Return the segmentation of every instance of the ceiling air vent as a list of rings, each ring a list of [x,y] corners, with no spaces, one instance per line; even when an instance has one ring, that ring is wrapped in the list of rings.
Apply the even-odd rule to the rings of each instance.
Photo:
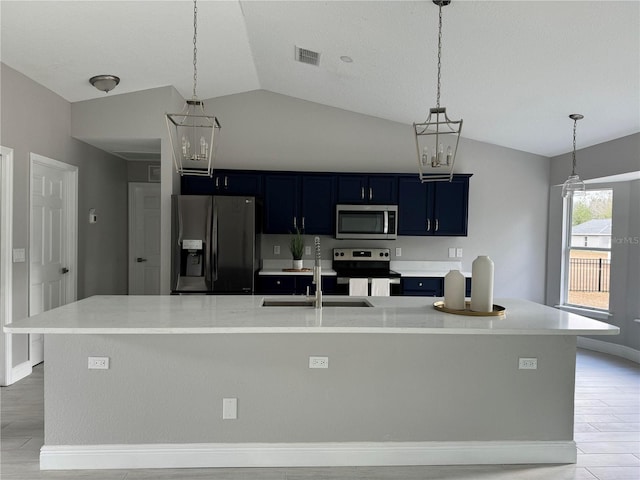
[[[295,51],[296,61],[312,65],[317,66],[319,65],[319,61],[320,53],[316,52],[296,46]]]

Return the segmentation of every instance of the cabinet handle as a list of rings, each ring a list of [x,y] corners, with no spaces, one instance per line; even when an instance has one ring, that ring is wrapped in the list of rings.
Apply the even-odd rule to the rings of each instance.
[[[293,219],[293,224],[294,228],[297,228],[297,217],[294,216]]]
[[[228,186],[228,178],[226,175],[224,178],[224,188],[226,189]]]
[[[361,199],[364,200],[365,198],[364,187],[361,187]]]
[[[281,283],[280,279],[279,281],[278,279],[276,282],[277,285],[280,285]]]
[[[219,177],[216,177],[215,180],[215,187],[216,189],[219,188]]]
[[[437,232],[439,228],[439,221],[437,218],[435,221],[435,231]]]
[[[304,232],[305,226],[305,218],[303,215],[302,220],[302,229]]]
[[[424,286],[423,285],[422,281],[421,283],[420,281],[418,285],[420,286],[418,287],[420,287]]]
[[[427,224],[426,231],[430,231],[431,229],[431,223],[430,219],[427,219]]]
[[[373,198],[372,188],[370,186],[369,188],[369,200],[371,201]]]

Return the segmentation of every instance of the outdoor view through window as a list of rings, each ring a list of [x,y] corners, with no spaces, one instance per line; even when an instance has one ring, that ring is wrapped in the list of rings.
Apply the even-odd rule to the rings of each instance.
[[[566,304],[605,310],[609,309],[612,215],[613,192],[609,189],[575,192],[572,201],[571,224],[569,229],[568,244],[568,269]]]

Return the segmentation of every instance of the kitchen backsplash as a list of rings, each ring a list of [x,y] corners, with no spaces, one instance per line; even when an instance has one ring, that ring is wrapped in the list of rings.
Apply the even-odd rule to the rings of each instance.
[[[466,261],[468,256],[465,252],[465,248],[468,244],[468,237],[416,237],[410,236],[400,237],[396,240],[338,240],[331,236],[320,236],[321,244],[321,253],[322,259],[327,260],[332,259],[332,248],[391,248],[391,260],[416,261],[437,260],[462,262],[463,269],[468,262],[469,268],[473,257]],[[289,235],[269,235],[263,234],[261,244],[261,259],[288,260],[292,258],[289,249]],[[310,248],[310,254],[304,255],[303,260],[309,260],[314,258],[314,236],[305,234],[304,239],[305,246]],[[449,258],[449,248],[462,248],[462,258]],[[275,246],[280,246],[280,254],[274,254]],[[395,255],[397,247],[401,249],[400,256]]]

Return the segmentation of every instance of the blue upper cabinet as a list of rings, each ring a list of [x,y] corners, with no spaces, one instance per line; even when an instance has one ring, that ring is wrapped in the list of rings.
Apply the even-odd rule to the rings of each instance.
[[[343,204],[397,204],[397,176],[393,175],[373,175],[351,174],[346,174],[342,175],[338,175],[338,203]]]
[[[302,187],[300,205],[300,213],[301,217],[299,222],[305,234],[328,235],[333,235],[335,230],[335,225],[336,179],[335,175],[303,175],[301,178]]]
[[[263,176],[258,172],[248,172],[229,170],[218,170],[214,172],[214,182],[217,195],[239,195],[254,196],[258,197],[262,195],[262,180]]]
[[[262,180],[263,176],[260,172],[250,171],[228,170],[214,170],[214,177],[198,176],[185,176],[181,177],[181,194],[188,195],[239,195],[254,196],[258,197],[262,196]]]
[[[421,183],[416,176],[401,176],[398,180],[398,223],[398,235],[443,236],[467,236],[469,175],[454,175],[452,182],[435,182]]]
[[[264,225],[265,233],[286,234],[293,232],[298,227],[304,234],[314,234],[333,235],[335,226],[336,180],[335,175],[312,174],[295,175],[297,174],[266,174],[264,178]]]
[[[301,228],[298,223],[300,188],[300,176],[291,174],[268,174],[264,176],[264,233],[279,234],[283,234],[292,233],[296,227]]]

